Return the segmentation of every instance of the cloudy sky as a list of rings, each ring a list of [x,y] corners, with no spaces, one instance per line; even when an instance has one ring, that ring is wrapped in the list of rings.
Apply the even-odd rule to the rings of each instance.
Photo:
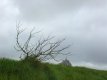
[[[22,22],[24,27],[27,27],[27,29],[31,29],[32,27],[36,27],[37,30],[42,30],[43,33],[47,35],[50,34],[51,34],[59,38],[61,38],[66,37],[66,44],[72,44],[71,48],[69,49],[72,53],[72,56],[67,56],[67,58],[71,61],[73,65],[78,65],[90,67],[100,69],[106,69],[107,71],[107,0],[0,0],[0,57],[7,57],[11,58],[18,59],[19,55],[14,49],[15,40],[16,30],[16,23],[17,21],[21,21]]]

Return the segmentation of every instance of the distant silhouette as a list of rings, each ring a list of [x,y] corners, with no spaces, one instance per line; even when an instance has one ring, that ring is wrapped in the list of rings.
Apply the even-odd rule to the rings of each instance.
[[[68,59],[67,58],[60,63],[66,66],[72,66],[72,65]]]

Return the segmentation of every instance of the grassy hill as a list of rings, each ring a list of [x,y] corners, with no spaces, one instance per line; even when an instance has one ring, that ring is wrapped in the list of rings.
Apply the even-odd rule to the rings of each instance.
[[[29,63],[21,61],[17,61],[6,59],[0,59],[0,80],[107,80],[107,71],[103,71],[91,69],[80,67],[72,67],[60,65],[56,65],[45,63],[38,63],[40,62],[33,63]]]

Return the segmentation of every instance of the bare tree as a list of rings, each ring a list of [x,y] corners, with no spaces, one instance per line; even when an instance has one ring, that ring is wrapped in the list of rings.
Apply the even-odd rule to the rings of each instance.
[[[52,59],[57,60],[55,58],[57,57],[55,56],[62,55],[66,55],[70,53],[63,53],[64,50],[70,47],[69,45],[65,47],[62,47],[61,49],[61,45],[65,39],[59,40],[55,42],[53,42],[54,37],[52,37],[48,36],[48,37],[44,39],[43,37],[43,39],[39,39],[36,44],[31,44],[31,40],[35,35],[36,34],[39,32],[34,33],[34,29],[30,31],[29,35],[25,42],[24,43],[19,41],[21,38],[21,36],[20,36],[24,31],[24,30],[19,28],[21,27],[19,23],[16,27],[17,32],[16,41],[15,49],[18,51],[21,51],[25,58],[23,59],[27,59],[32,58],[34,60],[44,61],[50,59]]]

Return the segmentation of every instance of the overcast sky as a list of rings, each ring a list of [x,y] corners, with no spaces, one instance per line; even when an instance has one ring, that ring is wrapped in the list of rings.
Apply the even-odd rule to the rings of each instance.
[[[68,50],[71,50],[72,54],[72,56],[67,56],[70,61],[71,61],[73,65],[77,65],[86,66],[99,69],[107,69],[107,0],[0,0],[0,56],[3,57],[7,57],[11,58],[18,59],[19,55],[18,54],[14,49],[15,40],[16,30],[15,31],[17,21],[21,21],[22,22],[24,27],[27,27],[27,29],[30,29],[35,26],[36,28],[36,30],[40,30],[47,35],[50,34],[54,35],[59,38],[67,37],[66,38],[66,44],[72,44],[71,48]]]

